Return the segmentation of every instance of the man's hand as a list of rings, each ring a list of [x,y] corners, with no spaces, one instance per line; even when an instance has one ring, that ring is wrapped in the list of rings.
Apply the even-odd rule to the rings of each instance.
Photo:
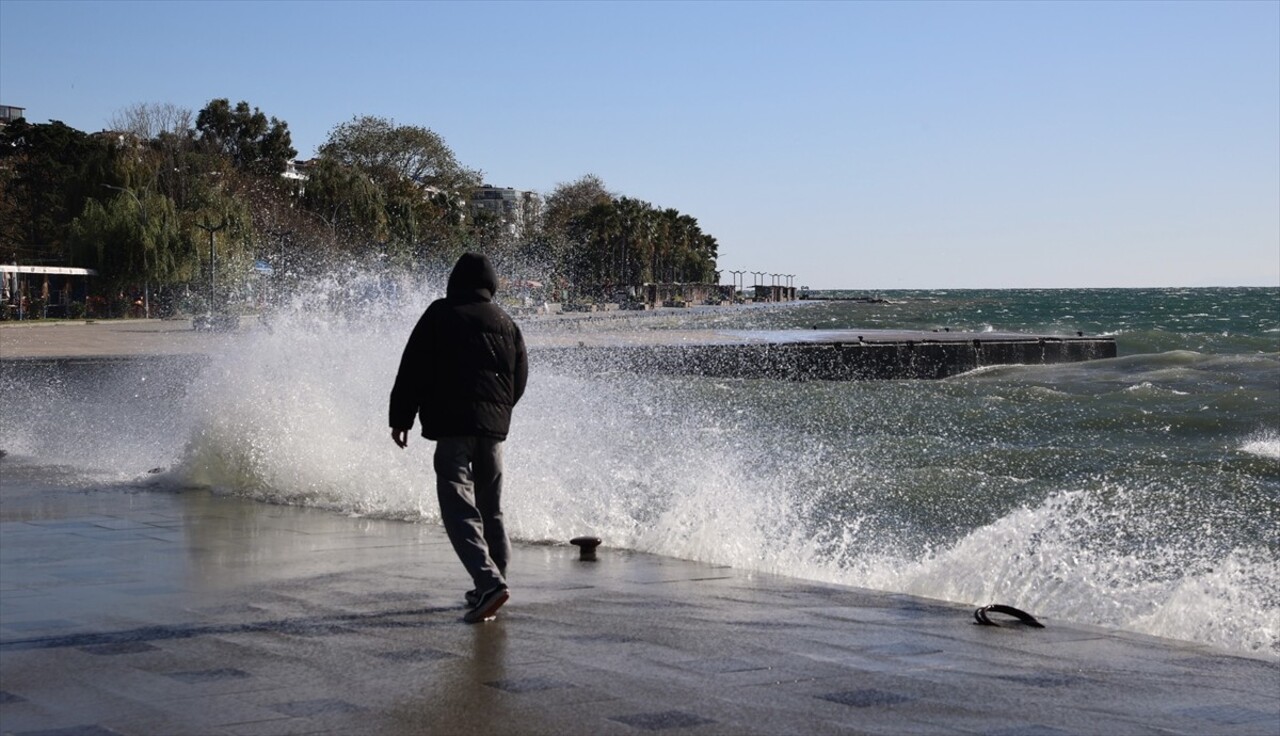
[[[392,428],[391,433],[392,438],[396,445],[404,449],[407,445],[408,430],[404,429],[398,429]]]

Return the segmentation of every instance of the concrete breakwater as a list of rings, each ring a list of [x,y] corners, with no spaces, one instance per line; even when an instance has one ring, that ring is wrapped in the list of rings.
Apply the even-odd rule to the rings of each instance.
[[[564,318],[537,322],[539,328],[525,330],[533,363],[561,368],[733,377],[807,380],[941,379],[985,366],[1065,363],[1117,357],[1116,341],[1113,337],[1038,335],[1004,332],[932,332],[897,330],[699,330],[626,328],[618,329],[580,329],[579,320]],[[234,349],[236,333],[201,333],[184,321],[131,320],[99,323],[59,323],[6,327],[0,336],[0,363],[35,363],[68,359],[113,359],[152,356],[197,356]]]
[[[532,360],[564,368],[610,369],[636,372],[795,380],[840,380],[941,379],[986,366],[1059,364],[1117,357],[1115,338],[1005,333],[922,332],[889,330],[669,331],[631,334],[543,336],[531,343]]]

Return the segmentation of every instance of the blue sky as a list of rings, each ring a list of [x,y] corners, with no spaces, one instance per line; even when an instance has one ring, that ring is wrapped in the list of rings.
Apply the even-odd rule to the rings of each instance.
[[[217,97],[243,100],[288,123],[301,158],[310,157],[337,123],[372,114],[439,132],[464,165],[485,171],[488,183],[543,192],[592,172],[616,192],[689,213],[720,242],[722,268],[794,274],[797,287],[872,289],[911,288],[1280,285],[1280,2],[569,2],[0,2],[0,103],[24,107],[33,123],[55,119],[89,132],[104,128],[113,114],[134,103],[171,103],[197,110]]]

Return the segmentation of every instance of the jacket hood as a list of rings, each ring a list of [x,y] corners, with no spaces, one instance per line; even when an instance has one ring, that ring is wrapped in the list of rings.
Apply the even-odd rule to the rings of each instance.
[[[491,300],[497,292],[498,284],[495,270],[487,257],[476,253],[465,253],[459,258],[449,277],[447,285],[447,297],[467,299],[479,297],[484,300]]]

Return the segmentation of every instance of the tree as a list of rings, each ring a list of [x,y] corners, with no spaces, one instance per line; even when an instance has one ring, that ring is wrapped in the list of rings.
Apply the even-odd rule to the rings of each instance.
[[[188,136],[192,127],[193,112],[189,109],[177,106],[171,103],[136,103],[116,112],[108,122],[109,129],[129,134],[139,141],[149,141],[162,138],[162,136]]]
[[[34,125],[20,119],[0,129],[0,169],[4,170],[4,206],[0,208],[9,220],[0,227],[1,247],[4,258],[67,264],[70,256],[66,247],[67,230],[72,220],[83,210],[86,200],[100,195],[102,183],[111,181],[118,154],[116,141],[104,136],[92,136],[57,121]]]
[[[114,289],[145,285],[156,286],[172,285],[190,280],[197,270],[198,259],[189,235],[184,236],[179,218],[171,200],[158,194],[144,192],[141,197],[127,189],[106,201],[88,200],[80,216],[73,220],[69,229],[69,243],[76,261],[96,269],[103,283]]]
[[[319,152],[319,158],[304,198],[307,208],[322,215],[336,227],[340,218],[353,226],[348,240],[353,248],[378,243],[380,254],[388,254],[398,263],[421,265],[444,258],[464,244],[465,199],[480,180],[480,173],[462,166],[440,136],[425,127],[396,125],[392,120],[364,115],[334,128]]]
[[[255,107],[251,110],[247,102],[241,101],[232,109],[227,98],[211,100],[199,113],[196,119],[196,129],[200,134],[201,141],[212,150],[229,156],[236,168],[260,175],[278,175],[284,171],[289,161],[298,153],[292,146],[287,124],[273,117],[269,119]]]
[[[467,192],[481,183],[481,172],[467,169],[458,162],[454,154],[439,135],[424,127],[397,125],[393,120],[371,116],[362,116],[337,126],[331,131],[328,140],[319,150],[320,155],[364,171],[384,188],[406,179],[421,185],[452,193]]]
[[[546,234],[564,236],[568,234],[574,220],[584,216],[593,206],[613,201],[614,195],[607,190],[603,181],[596,175],[589,173],[572,182],[558,184],[547,197],[543,211],[543,228]]]
[[[562,260],[579,289],[601,291],[604,295],[648,282],[708,282],[715,279],[716,240],[701,231],[696,219],[671,208],[659,210],[647,202],[627,197],[599,199],[588,210],[570,216],[566,205],[559,216],[569,217],[565,240],[567,244]]]
[[[366,175],[356,168],[329,157],[322,157],[312,169],[301,201],[307,211],[325,223],[335,239],[342,233],[348,241],[355,239],[384,239],[387,228],[384,197],[381,188]]]
[[[603,226],[607,211],[599,211],[589,216],[594,207],[612,204],[614,195],[608,191],[602,179],[594,174],[589,173],[572,182],[560,182],[546,198],[542,211],[541,232],[533,248],[536,254],[548,263],[547,269],[553,278],[558,274],[579,284],[599,279],[599,264],[589,244],[590,234]]]

